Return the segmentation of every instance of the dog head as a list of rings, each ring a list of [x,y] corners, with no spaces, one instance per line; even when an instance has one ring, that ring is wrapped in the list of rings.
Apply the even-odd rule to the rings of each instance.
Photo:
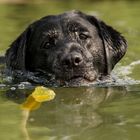
[[[12,43],[10,48],[6,52],[7,63],[7,67],[13,70],[29,71],[33,72],[48,73],[54,75],[56,80],[66,81],[68,83],[89,83],[101,78],[110,74],[115,65],[124,55],[126,51],[127,46],[126,41],[122,35],[111,27],[106,24],[93,16],[87,15],[81,12],[77,11],[72,11],[59,15],[54,15],[45,17],[33,23]]]

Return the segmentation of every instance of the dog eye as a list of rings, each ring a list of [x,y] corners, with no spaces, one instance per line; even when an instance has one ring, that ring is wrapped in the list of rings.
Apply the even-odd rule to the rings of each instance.
[[[44,47],[47,47],[51,45],[51,43],[49,42],[45,42]]]
[[[51,39],[49,39],[49,40],[44,42],[43,44],[43,48],[46,49],[47,49],[54,46],[55,44],[55,40]]]
[[[41,48],[46,49],[50,48],[51,47],[51,43],[49,42],[44,42],[42,46],[41,47]]]
[[[83,33],[81,33],[80,32],[79,37],[81,40],[86,40],[89,36]]]

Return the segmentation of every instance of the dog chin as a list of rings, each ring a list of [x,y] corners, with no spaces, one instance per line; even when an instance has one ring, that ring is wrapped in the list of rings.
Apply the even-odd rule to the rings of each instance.
[[[64,77],[62,76],[63,77],[58,77],[56,78],[59,84],[60,82],[60,85],[69,86],[82,86],[86,85],[86,86],[93,83],[97,80],[97,75],[95,71],[89,71],[83,74],[75,74],[71,75],[71,77],[68,76],[70,75],[65,75]]]
[[[72,79],[66,83],[68,86],[75,86],[73,87],[80,86],[85,86],[89,85],[95,81],[94,79],[94,81],[90,81],[87,79],[80,77],[79,78],[73,79]]]
[[[91,84],[95,82],[96,80],[96,79],[92,77],[88,78],[90,77],[86,78],[88,77],[74,77],[66,81],[64,81],[64,85],[73,87],[82,86],[86,86]]]

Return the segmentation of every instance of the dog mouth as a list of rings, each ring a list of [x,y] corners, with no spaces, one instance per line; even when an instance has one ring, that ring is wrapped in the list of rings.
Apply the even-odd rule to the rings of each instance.
[[[44,80],[43,84],[44,82],[46,85],[65,86],[75,87],[80,86],[86,86],[90,84],[92,84],[97,81],[98,76],[97,78],[97,74],[95,70],[85,71],[79,70],[75,72],[67,71],[63,72],[63,74],[62,76],[60,72],[58,77],[58,72],[57,74],[47,73],[45,71],[41,70],[37,70],[36,75],[34,76],[38,76],[39,74],[39,78],[42,78],[43,76],[43,79],[41,79],[41,83],[44,78]],[[36,84],[36,81],[35,82]]]
[[[83,80],[84,81],[91,82],[95,81],[96,77],[95,75],[80,75],[78,76],[77,74],[76,76],[72,76],[71,78],[67,80],[68,82],[73,81],[79,81]]]
[[[61,81],[60,79],[62,86],[64,84],[65,85],[72,86],[76,86],[80,85],[78,86],[85,85],[91,83],[93,83],[95,80],[96,82],[97,76],[95,72],[89,72],[87,73],[79,75],[81,74],[77,75],[78,74],[73,75],[69,76],[71,77],[66,77],[62,80],[60,77]]]

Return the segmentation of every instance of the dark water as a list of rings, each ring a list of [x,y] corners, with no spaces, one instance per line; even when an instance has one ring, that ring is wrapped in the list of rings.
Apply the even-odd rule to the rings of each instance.
[[[0,140],[104,140],[140,140],[140,55],[140,44],[139,40],[140,34],[140,2],[136,1],[98,2],[94,2],[90,1],[86,2],[76,1],[78,2],[70,1],[52,1],[39,4],[25,4],[21,5],[9,4],[0,4],[0,55],[4,55],[5,51],[10,43],[20,34],[29,23],[43,16],[50,14],[55,14],[74,9],[78,9],[97,16],[124,34],[128,41],[129,47],[126,55],[120,63],[115,68],[112,75],[114,76],[118,76],[116,85],[104,87],[90,87],[68,88],[53,88],[56,94],[56,96],[54,100],[47,102],[43,102],[39,108],[33,111],[29,111],[21,109],[21,104],[27,100],[27,96],[33,91],[34,87],[31,86],[24,83],[20,83],[17,85],[4,84],[3,80],[9,81],[11,77],[4,77],[0,73]],[[2,71],[4,64],[0,64],[0,71]]]

